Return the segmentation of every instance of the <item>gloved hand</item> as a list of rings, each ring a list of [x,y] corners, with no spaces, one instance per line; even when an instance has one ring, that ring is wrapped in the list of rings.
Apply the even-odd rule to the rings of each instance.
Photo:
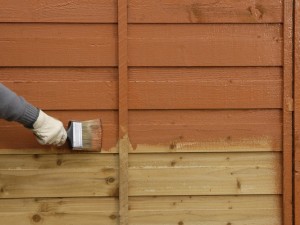
[[[49,116],[41,110],[40,109],[39,115],[36,121],[33,125],[33,129],[32,130],[36,137],[38,142],[43,145],[51,145],[60,146],[64,144],[67,138],[67,134],[62,122],[50,116]]]

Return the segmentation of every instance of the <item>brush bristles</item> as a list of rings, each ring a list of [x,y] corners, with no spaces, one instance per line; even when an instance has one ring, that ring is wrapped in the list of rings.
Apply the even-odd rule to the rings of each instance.
[[[98,119],[94,120],[82,121],[82,143],[83,145],[82,150],[93,151],[101,151],[102,139],[102,130],[101,121]]]

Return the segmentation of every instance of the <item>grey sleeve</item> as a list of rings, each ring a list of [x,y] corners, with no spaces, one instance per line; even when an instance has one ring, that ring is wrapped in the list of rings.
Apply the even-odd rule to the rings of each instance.
[[[22,97],[17,95],[12,91],[0,83],[0,118],[10,121],[14,121],[18,122],[22,124],[26,127],[28,128],[32,128],[34,123],[38,117],[39,113],[39,109],[35,107],[29,103]]]

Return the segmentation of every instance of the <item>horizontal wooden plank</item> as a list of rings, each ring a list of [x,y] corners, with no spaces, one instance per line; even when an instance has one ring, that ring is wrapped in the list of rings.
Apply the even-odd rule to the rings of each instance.
[[[0,0],[0,22],[50,22],[85,23],[112,23],[117,21],[117,0],[92,0],[82,1],[74,0],[76,1],[58,0],[38,0],[40,1],[32,0]]]
[[[272,195],[268,196],[211,196],[213,197],[206,196],[200,197],[196,196],[184,197],[157,197],[151,198],[147,197],[131,198],[129,200],[130,206],[129,217],[130,224],[136,225],[141,224],[149,224],[149,220],[154,224],[167,225],[180,224],[203,225],[212,224],[210,225],[233,224],[241,225],[244,224],[266,225],[264,224],[281,225],[281,197]]]
[[[46,82],[44,81],[53,82],[80,82],[84,81],[88,82],[107,81],[115,81],[118,76],[118,72],[117,67],[0,67],[0,82],[13,82],[11,81],[20,82],[26,82],[30,81],[39,82]],[[283,72],[278,72],[278,68],[273,70],[272,69],[268,70],[270,73],[275,74],[281,73]],[[266,70],[265,73],[269,73]]]
[[[95,225],[117,225],[118,207],[117,203],[117,199],[111,198],[98,198],[93,198],[47,198],[39,199],[41,198],[31,199],[0,199],[0,214],[2,223],[12,225],[24,225],[39,224],[50,225],[65,224],[80,225],[84,224]]]
[[[135,110],[129,112],[129,133],[132,146],[130,152],[134,153],[159,152],[218,152],[273,151],[282,151],[282,114],[281,110],[153,110],[145,111]],[[42,154],[70,152],[66,145],[64,148],[44,147],[38,144],[31,132],[18,124],[0,120],[0,131],[1,135],[0,148],[0,154]],[[103,139],[102,152],[107,153],[117,152],[118,128],[118,119],[116,111],[45,111],[50,115],[55,117],[63,121],[66,127],[69,120],[84,120],[100,118],[103,124]]]
[[[133,148],[132,152],[227,152],[260,151],[282,151],[282,115],[280,110],[216,110],[166,111],[161,111],[130,111],[129,116],[129,132],[130,138]]]
[[[197,67],[193,68],[147,68],[135,67],[129,69],[129,109],[209,109],[232,108],[282,108],[282,70],[278,67],[244,67],[235,68],[231,67],[211,68],[201,68]],[[72,110],[117,109],[117,72],[115,68],[43,68],[0,68],[0,81],[24,97],[33,104],[45,110]]]
[[[128,26],[128,32],[129,66],[282,66],[282,26],[278,24],[273,25],[255,24],[239,25],[241,24],[218,24],[196,25],[177,24],[167,25],[159,24],[152,25],[137,24]]]
[[[0,49],[2,50],[0,54],[0,66],[117,66],[117,25],[100,24],[0,24]]]
[[[259,0],[254,2],[250,0],[238,0],[240,1],[230,0],[217,1],[211,0],[202,1],[194,0],[154,0],[150,1],[144,0],[129,0],[129,22],[134,23],[281,23],[282,21],[283,6],[282,1],[278,0],[271,1],[269,0]]]
[[[156,224],[172,225],[180,223],[193,225],[204,224],[221,225],[219,224],[233,223],[241,225],[250,223],[256,225],[263,225],[268,224],[277,225],[281,225],[281,197],[276,195],[270,195],[268,196],[196,196],[186,197],[182,196],[170,197],[129,197],[130,211],[129,209],[130,224],[147,225],[150,221]],[[0,199],[0,211],[1,221],[11,225],[19,225],[21,220],[23,225],[29,225],[40,222],[47,225],[52,225],[69,223],[75,225],[80,225],[87,223],[92,225],[113,224],[117,224],[117,199],[111,198],[62,198],[58,199],[54,198],[39,198],[35,199]]]
[[[282,66],[282,26],[278,24],[273,25],[267,24],[249,24],[245,25],[235,24],[221,24],[193,25],[180,24],[162,25],[136,25],[129,25],[128,46],[129,50],[129,66],[136,66]],[[117,66],[117,29],[116,25],[100,24],[0,24],[0,47],[2,51],[0,55],[0,66]]]
[[[131,154],[129,158],[129,196],[168,195],[232,195],[265,194],[281,194],[281,153],[267,152],[263,153],[198,153],[138,154]],[[0,198],[59,197],[79,197],[112,196],[118,195],[118,182],[117,155],[109,154],[87,154],[41,155],[0,155]]]
[[[0,175],[0,198],[44,197],[65,197],[114,196],[118,194],[118,182],[117,155],[70,154],[71,155],[30,155],[25,157],[21,155],[9,155],[0,157],[1,164]]]
[[[129,72],[129,109],[207,109],[230,108],[282,108],[282,72],[278,67],[270,68],[262,68],[258,67],[252,68],[228,68],[132,68]]]
[[[129,158],[129,196],[176,195],[232,195],[255,194],[282,194],[282,181],[281,153],[265,152],[267,153],[210,153],[160,154],[159,157],[154,154],[147,155],[141,154],[132,154]]]
[[[268,209],[282,209],[282,202],[281,204],[282,196],[280,195],[237,195],[233,196],[164,196],[142,197],[129,197],[130,211],[137,213],[141,211],[150,212],[161,211],[159,212],[170,211],[176,211],[178,212],[188,210],[202,211],[203,210],[228,210],[229,212],[234,209],[244,211],[251,210],[260,208],[261,210]]]
[[[110,109],[117,109],[117,85],[116,81],[108,80],[104,80],[102,81],[93,81],[71,82],[31,82],[3,82],[3,84],[25,98],[30,103],[44,110],[77,110]]]
[[[128,19],[129,23],[282,23],[282,2],[279,0],[272,1],[266,0],[261,0],[254,2],[247,0],[236,1],[232,0],[228,0],[217,2],[211,0],[207,0],[203,3],[196,0],[157,0],[153,1],[139,0],[128,0]],[[37,2],[34,0],[21,1],[23,0],[0,0],[0,22],[47,22],[82,23],[113,23],[117,22],[117,4],[116,0],[90,0],[86,1],[48,0],[41,0]]]

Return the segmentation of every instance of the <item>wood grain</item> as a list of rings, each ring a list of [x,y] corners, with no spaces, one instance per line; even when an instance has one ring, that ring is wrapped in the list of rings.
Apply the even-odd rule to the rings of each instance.
[[[135,25],[128,26],[128,49],[128,62],[130,66],[282,66],[282,26],[278,24],[270,25],[259,24],[255,25],[224,24],[190,25],[183,24],[161,25]],[[117,66],[117,25],[79,24],[0,24],[0,47],[2,51],[0,55],[0,66]]]
[[[129,105],[130,109],[206,109],[229,108],[282,108],[282,73],[280,69],[276,67],[272,68],[231,68],[169,68],[165,67],[159,68],[132,68],[129,74],[130,78],[129,83]]]
[[[158,159],[157,155],[134,154],[129,156],[129,192],[130,196],[175,195],[232,195],[255,194],[282,194],[282,180],[281,153],[270,153],[211,153],[207,154],[201,153],[169,154],[161,154]]]
[[[129,129],[131,136],[131,141],[133,148],[132,152],[225,152],[264,151],[282,151],[282,134],[281,115],[280,111],[275,110],[271,111],[256,111],[230,110],[218,111],[204,110],[200,111],[194,110],[190,111],[182,110],[174,111],[144,111],[146,112],[134,111],[130,112]]]
[[[128,40],[128,0],[118,0],[118,58],[119,86],[118,90],[119,104],[118,110],[119,114],[119,141],[118,145],[119,157],[119,169],[120,173],[119,178],[119,225],[128,225],[128,196],[129,188],[128,184],[129,180],[128,171],[128,154],[130,146],[130,143],[128,135],[128,88]]]
[[[283,225],[293,225],[293,159],[293,112],[292,114],[293,108],[293,46],[293,10],[294,6],[292,0],[284,0],[284,24],[283,35],[284,39],[283,58],[283,71],[284,77],[283,84],[284,82],[283,99],[282,98],[284,105],[283,109]]]
[[[129,158],[129,196],[166,195],[234,195],[257,194],[282,194],[281,171],[281,153],[266,152],[264,153],[175,153],[162,154],[158,157],[154,154],[131,154]],[[81,197],[118,196],[118,156],[111,154],[73,154],[51,155],[37,155],[0,155],[0,163],[0,198],[9,198],[50,197]]]
[[[156,224],[172,225],[180,222],[187,224],[198,225],[201,221],[205,224],[209,223],[213,225],[232,223],[239,225],[250,223],[256,225],[264,225],[266,224],[281,225],[281,197],[277,195],[255,196],[193,196],[187,197],[183,196],[169,197],[129,197],[130,209],[129,213],[130,224],[138,224],[145,225],[152,221]],[[48,225],[54,225],[64,223],[68,223],[76,225],[82,225],[82,223],[87,223],[93,225],[107,225],[117,224],[117,199],[113,198],[46,198],[24,199],[0,199],[0,211],[1,221],[11,225],[19,225],[21,220],[23,225],[30,225],[33,223],[42,223]]]
[[[92,198],[46,198],[24,199],[0,199],[0,214],[2,223],[12,225],[26,225],[39,224],[50,225],[65,224],[80,225],[84,224],[95,225],[117,225],[117,199],[113,198],[103,198],[96,197]]]
[[[0,49],[2,50],[0,54],[0,66],[117,66],[117,26],[110,24],[34,24],[5,24],[0,24]]]
[[[140,25],[137,24],[129,26],[128,36],[129,56],[129,66],[282,66],[282,26],[278,24],[272,25],[260,25],[250,24],[246,25],[234,24],[222,24],[192,25],[180,24],[162,25],[164,24]]]
[[[158,110],[140,111],[138,110],[129,112],[129,131],[131,135],[130,141],[132,146],[131,153],[169,152],[239,152],[282,151],[282,114],[280,110],[169,110]],[[10,123],[2,120],[0,123],[1,140],[0,145],[0,154],[30,154],[71,153],[67,146],[63,148],[54,148],[44,147],[38,144],[31,132],[20,125],[16,123]],[[45,111],[50,115],[55,117],[63,121],[66,127],[69,120],[84,120],[100,118],[103,124],[103,145],[102,153],[114,153],[118,152],[117,144],[118,140],[118,115],[116,111]]]
[[[246,0],[241,0],[237,1],[231,0],[216,1],[212,0],[201,1],[193,0],[154,0],[150,1],[144,0],[129,0],[129,22],[134,23],[282,23],[282,1],[278,0],[273,1],[265,0],[254,1]]]
[[[295,109],[294,114],[294,141],[293,139],[294,145],[294,212],[295,212],[294,216],[295,222],[294,220],[295,225],[300,225],[300,214],[298,213],[300,210],[300,59],[299,61],[300,53],[300,0],[295,1],[294,29],[295,27],[294,36],[294,105]]]
[[[130,224],[136,225],[141,224],[149,224],[149,221],[156,224],[163,225],[183,224],[200,225],[213,224],[211,225],[230,224],[235,224],[239,225],[246,224],[264,225],[266,224],[281,225],[281,197],[276,195],[260,196],[253,195],[255,196],[194,196],[184,197],[180,196],[160,197],[142,197],[130,198]]]
[[[233,1],[235,0],[228,0],[220,2],[216,2],[212,0],[207,0],[201,4],[196,0],[157,0],[153,1],[139,0],[129,0],[128,12],[128,19],[129,23],[282,23],[283,19],[282,12],[282,2],[278,0],[275,1],[261,0],[254,2],[247,0]],[[0,0],[0,22],[22,22],[75,23],[117,23],[117,0],[90,0],[86,1],[48,0],[42,0],[37,2],[34,0]]]
[[[211,109],[234,108],[238,109],[245,108],[282,108],[282,70],[278,67],[243,67],[235,68],[231,67],[209,68],[176,68],[132,67],[128,72],[129,79],[128,84],[128,108],[133,109]],[[118,85],[116,68],[35,68],[31,69],[25,68],[0,68],[0,81],[35,105],[45,110],[85,110],[118,109],[118,95],[117,91]]]
[[[1,9],[0,10],[0,22],[19,22],[23,23],[25,22],[29,23],[38,22],[48,22],[80,23],[113,23],[117,22],[117,0],[89,0],[81,1],[77,0],[73,1],[61,0],[38,0],[40,1],[32,0],[0,0]]]
[[[107,196],[118,196],[118,179],[117,156],[111,155],[71,154],[73,155],[30,155],[26,156],[18,155],[1,155],[0,160],[2,165],[0,171],[0,198],[13,198],[36,197],[84,197]]]

